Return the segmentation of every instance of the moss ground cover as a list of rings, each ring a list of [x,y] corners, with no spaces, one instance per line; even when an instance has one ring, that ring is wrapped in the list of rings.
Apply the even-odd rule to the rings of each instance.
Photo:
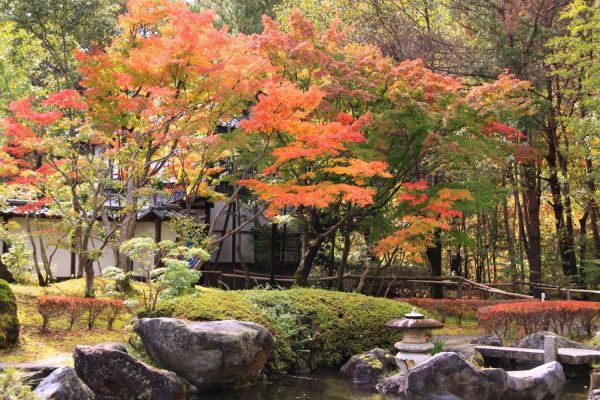
[[[14,344],[17,340],[19,333],[19,322],[17,318],[16,311],[17,306],[15,296],[8,283],[4,280],[0,280],[0,349],[8,347]]]
[[[158,314],[195,320],[213,320],[236,319],[257,322],[268,328],[276,337],[278,344],[269,362],[269,370],[276,372],[290,372],[304,366],[314,368],[340,365],[352,355],[361,353],[374,347],[391,348],[394,342],[400,339],[398,332],[385,328],[383,323],[392,318],[397,318],[410,311],[411,306],[402,302],[377,298],[351,293],[345,293],[315,289],[224,291],[210,288],[197,287],[196,293],[177,298],[159,305]],[[52,319],[47,333],[41,332],[42,318],[37,309],[37,298],[44,295],[63,296],[82,296],[85,284],[82,278],[42,287],[12,284],[18,307],[18,314],[21,324],[21,335],[18,345],[11,349],[0,350],[0,361],[25,362],[69,355],[77,344],[95,344],[109,341],[128,342],[131,337],[132,316],[126,312],[118,317],[113,330],[108,330],[105,317],[100,317],[93,330],[88,330],[85,318],[77,322],[71,331],[67,330],[69,322],[66,316]],[[444,330],[436,333],[445,334],[472,334],[480,332],[475,321],[464,321],[460,328],[450,317]],[[97,296],[105,296],[105,281],[98,279]],[[133,282],[134,291],[141,292],[143,285]]]
[[[100,317],[94,329],[88,331],[87,324],[84,318],[77,322],[71,331],[67,330],[69,324],[67,316],[51,320],[48,333],[41,332],[42,318],[37,309],[37,297],[43,295],[59,295],[82,296],[85,283],[83,279],[77,279],[54,284],[44,289],[38,286],[14,284],[10,285],[16,296],[18,316],[21,326],[21,332],[18,344],[14,348],[0,350],[0,362],[30,362],[71,353],[76,345],[81,344],[90,345],[109,341],[126,342],[130,336],[131,315],[125,313],[119,316],[112,331],[107,329],[107,322],[104,316]],[[101,281],[98,286],[98,295],[103,296],[102,285]]]
[[[312,368],[337,366],[347,360],[350,356],[375,347],[391,347],[399,338],[398,332],[383,327],[387,320],[401,316],[410,311],[411,306],[405,303],[351,293],[345,293],[314,289],[292,289],[281,291],[250,290],[237,292],[214,290],[205,290],[194,295],[189,295],[162,304],[158,311],[159,315],[178,317],[194,320],[239,319],[256,322],[264,325],[275,335],[278,344],[269,362],[269,369],[279,372],[290,371],[306,365]]]

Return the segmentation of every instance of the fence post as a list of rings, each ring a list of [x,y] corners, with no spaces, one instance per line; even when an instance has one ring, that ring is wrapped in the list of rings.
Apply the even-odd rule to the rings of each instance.
[[[462,298],[463,296],[463,282],[462,277],[459,277],[458,279],[457,294],[457,298]]]
[[[569,301],[571,300],[571,293],[570,288],[566,288],[566,300]]]
[[[553,361],[557,361],[558,350],[556,336],[552,335],[545,335],[544,338],[544,363],[552,362]]]

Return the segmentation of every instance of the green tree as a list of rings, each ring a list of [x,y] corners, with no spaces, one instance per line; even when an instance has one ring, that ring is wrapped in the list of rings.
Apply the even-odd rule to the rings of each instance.
[[[22,30],[15,28],[14,22],[0,22],[0,115],[3,115],[7,107],[10,102],[31,94],[41,94],[43,88],[36,88],[32,85],[31,74],[31,69],[36,70],[39,66],[43,51],[38,40],[35,39]]]
[[[28,67],[36,80],[36,86],[45,87],[50,90],[57,90],[76,87],[80,79],[77,69],[77,64],[73,54],[75,50],[90,50],[106,46],[116,32],[116,17],[120,9],[119,0],[0,0],[0,19],[14,23],[14,29],[25,32],[39,42],[43,52],[41,58],[35,57],[30,57]]]
[[[277,0],[194,0],[191,4],[192,10],[197,11],[203,9],[210,9],[217,13],[219,17],[217,21],[218,24],[224,24],[228,26],[232,32],[238,33],[239,32],[247,34],[258,33],[262,31],[262,16],[267,15],[272,16],[274,5],[280,2]]]

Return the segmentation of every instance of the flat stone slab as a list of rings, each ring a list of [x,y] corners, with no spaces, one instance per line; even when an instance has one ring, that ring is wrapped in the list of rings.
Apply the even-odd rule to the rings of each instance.
[[[510,359],[535,362],[544,363],[544,350],[509,347],[483,346],[475,346],[475,348],[482,356],[487,357]],[[600,351],[595,350],[568,348],[558,348],[558,363],[570,365],[580,365],[600,362]]]

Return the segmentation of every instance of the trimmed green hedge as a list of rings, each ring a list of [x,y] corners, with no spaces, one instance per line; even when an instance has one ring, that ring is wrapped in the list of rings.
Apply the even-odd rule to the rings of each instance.
[[[234,291],[209,290],[197,294],[185,296],[159,305],[158,315],[182,318],[193,320],[214,320],[235,319],[255,322],[263,325],[273,333],[278,342],[266,368],[275,372],[288,372],[307,366],[311,368],[339,366],[351,356],[376,347],[391,348],[400,337],[398,333],[383,326],[390,319],[400,317],[411,310],[411,306],[405,303],[352,293],[346,293],[315,289],[298,288],[287,290],[256,290]]]
[[[17,316],[17,308],[15,296],[7,281],[0,280],[0,349],[16,344],[19,334],[19,324]]]

